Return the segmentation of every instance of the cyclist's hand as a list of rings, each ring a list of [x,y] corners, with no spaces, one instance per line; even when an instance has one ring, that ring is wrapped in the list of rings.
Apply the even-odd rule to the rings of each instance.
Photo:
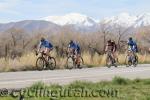
[[[37,57],[38,53],[36,50],[36,55]]]

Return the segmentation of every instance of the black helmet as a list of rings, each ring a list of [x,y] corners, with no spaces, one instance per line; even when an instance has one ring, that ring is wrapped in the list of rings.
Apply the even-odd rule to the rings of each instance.
[[[111,43],[111,39],[110,39],[106,42]]]
[[[73,42],[73,40],[69,40],[71,41],[68,43],[72,44]]]
[[[132,39],[132,37],[129,37],[130,42]]]
[[[43,36],[41,39],[41,42],[45,40],[45,38]]]

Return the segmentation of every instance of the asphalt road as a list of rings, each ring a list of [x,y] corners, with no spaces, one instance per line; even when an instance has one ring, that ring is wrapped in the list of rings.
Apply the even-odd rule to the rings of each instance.
[[[0,73],[0,88],[22,88],[27,87],[33,84],[33,83],[41,81],[47,83],[47,84],[52,83],[57,83],[62,85],[63,84],[67,84],[76,80],[82,80],[96,82],[104,80],[110,80],[114,78],[116,76],[118,76],[131,79],[140,78],[150,78],[150,64],[142,64],[144,65],[139,65],[136,67],[130,67],[120,66],[117,68],[112,67],[112,68],[103,67],[89,68],[78,69],[66,70],[68,69],[62,70],[57,70],[49,71],[51,70],[45,71],[35,71],[17,72],[12,72]]]

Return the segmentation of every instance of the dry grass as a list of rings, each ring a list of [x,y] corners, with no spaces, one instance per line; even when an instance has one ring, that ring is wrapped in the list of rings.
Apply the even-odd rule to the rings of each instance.
[[[6,59],[2,58],[0,60],[1,63],[0,64],[0,70],[1,72],[6,71],[13,71],[30,70],[34,70],[36,68],[35,65],[37,57],[34,53],[30,53],[26,54],[19,58],[14,59],[14,60],[10,59],[4,60]],[[106,55],[102,55],[100,56],[97,54],[96,53],[92,59],[90,55],[88,52],[84,52],[82,55],[82,56],[84,60],[85,65],[89,66],[87,67],[101,66],[105,65],[105,63]],[[66,63],[67,58],[63,58],[57,57],[55,52],[54,51],[51,55],[55,57],[57,62],[57,68],[62,69],[63,69]],[[138,54],[140,64],[141,63],[150,63],[150,55],[144,54],[145,55]],[[120,54],[118,55],[119,63],[120,64],[124,64],[125,60],[125,58],[126,54]]]
[[[3,58],[0,59],[0,62],[3,62],[1,63],[0,64],[0,68],[1,67],[0,71],[16,71],[20,70],[33,69],[35,65],[35,62],[37,58],[33,53],[28,53],[30,54],[23,55],[22,57],[14,59],[15,60],[9,59],[6,60]]]

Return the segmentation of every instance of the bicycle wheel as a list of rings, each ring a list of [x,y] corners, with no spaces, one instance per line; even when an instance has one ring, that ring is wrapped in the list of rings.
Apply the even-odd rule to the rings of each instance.
[[[72,57],[68,57],[67,60],[67,66],[66,64],[67,69],[72,69],[74,66],[74,62]]]
[[[108,55],[106,59],[106,67],[110,68],[112,64],[112,62],[110,56]]]
[[[84,64],[84,61],[82,57],[80,55],[79,60],[79,64],[77,64],[77,68],[82,69]]]
[[[117,60],[113,58],[112,59],[112,64],[114,67],[118,67]]]
[[[138,57],[139,56],[135,55],[135,62],[134,60],[133,65],[135,68],[138,64]]]
[[[130,56],[127,55],[125,59],[125,63],[126,67],[128,67],[132,65],[132,61],[130,60]]]
[[[38,70],[40,71],[43,70],[46,65],[46,62],[44,58],[42,57],[38,57],[37,61],[36,62],[37,71]]]
[[[48,61],[48,65],[47,66],[50,70],[54,70],[56,67],[56,61],[54,57],[49,57]]]

